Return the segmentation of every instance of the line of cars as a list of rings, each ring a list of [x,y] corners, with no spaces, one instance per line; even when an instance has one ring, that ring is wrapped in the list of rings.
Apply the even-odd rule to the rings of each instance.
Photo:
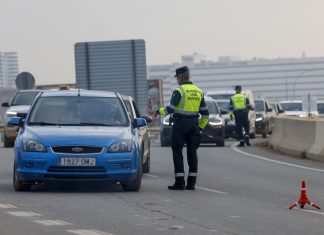
[[[148,173],[150,169],[150,135],[147,124],[153,120],[148,116],[141,116],[134,100],[129,96],[123,96],[115,92],[93,91],[75,89],[62,91],[40,91],[33,102],[24,117],[18,113],[9,119],[9,126],[19,128],[15,142],[14,153],[13,187],[17,191],[30,191],[33,184],[45,183],[50,181],[79,180],[105,180],[115,183],[119,183],[125,191],[140,191],[142,173]]]

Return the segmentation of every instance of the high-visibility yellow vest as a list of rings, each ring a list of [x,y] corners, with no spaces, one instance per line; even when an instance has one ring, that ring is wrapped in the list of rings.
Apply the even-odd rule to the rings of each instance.
[[[181,95],[181,97],[180,101],[175,108],[175,113],[177,113],[185,115],[197,115],[199,111],[201,101],[203,97],[203,92],[196,86],[192,84],[184,84],[177,88]]]
[[[243,110],[247,108],[246,101],[246,96],[240,93],[238,94],[236,94],[231,97],[233,105],[233,109],[236,110]]]

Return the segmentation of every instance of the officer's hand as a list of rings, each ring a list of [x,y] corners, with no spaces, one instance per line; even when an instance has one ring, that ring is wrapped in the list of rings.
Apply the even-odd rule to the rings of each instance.
[[[233,120],[233,115],[230,115],[230,119]]]
[[[157,111],[156,110],[148,109],[147,108],[147,113],[152,116],[155,117],[158,115]]]
[[[202,128],[199,128],[199,133],[202,134],[203,130]]]

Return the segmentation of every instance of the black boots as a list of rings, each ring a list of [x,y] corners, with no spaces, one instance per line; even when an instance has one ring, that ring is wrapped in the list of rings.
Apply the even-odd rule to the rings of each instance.
[[[186,189],[189,190],[195,190],[196,180],[196,176],[188,176],[187,180],[187,184]]]
[[[249,135],[245,135],[245,142],[247,146],[251,146],[249,139]]]
[[[173,185],[169,186],[168,187],[169,190],[185,190],[185,181],[183,176],[179,177],[175,177],[175,183]]]
[[[187,183],[186,187],[185,184],[184,177],[176,177],[175,179],[175,183],[173,185],[169,186],[168,187],[169,190],[186,190],[184,189],[191,190],[195,190],[196,180],[196,176],[188,176],[187,181]]]
[[[185,185],[179,185],[175,183],[175,184],[168,186],[168,189],[171,190],[185,190]]]

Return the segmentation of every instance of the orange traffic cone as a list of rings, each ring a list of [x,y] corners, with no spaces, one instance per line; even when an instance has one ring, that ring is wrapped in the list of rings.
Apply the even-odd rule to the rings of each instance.
[[[308,204],[318,209],[320,209],[320,207],[312,202],[310,201],[309,200],[307,196],[305,181],[303,179],[302,183],[301,194],[300,198],[298,202],[296,202],[289,207],[289,209],[291,209],[299,205],[300,205],[300,208],[304,208],[304,205],[307,204]]]

